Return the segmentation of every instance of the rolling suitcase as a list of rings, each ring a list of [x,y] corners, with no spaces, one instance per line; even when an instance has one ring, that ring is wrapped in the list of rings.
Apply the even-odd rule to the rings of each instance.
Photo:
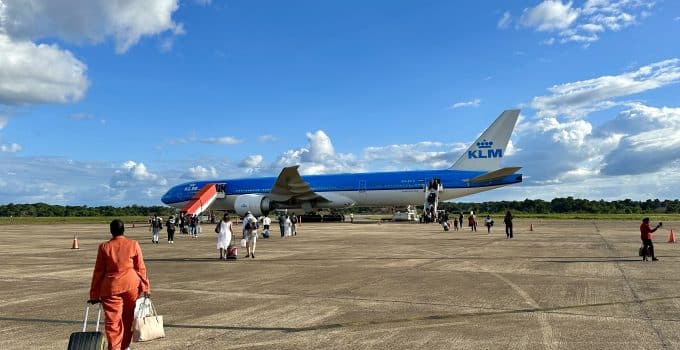
[[[101,315],[101,304],[98,308],[97,322],[96,323],[95,331],[91,332],[86,331],[90,305],[87,305],[85,312],[85,318],[83,324],[83,332],[73,332],[70,336],[67,350],[101,350],[105,349],[105,337],[103,333],[99,331],[99,326]]]
[[[227,249],[227,259],[232,260],[238,259],[237,258],[237,247],[233,246],[229,246]]]

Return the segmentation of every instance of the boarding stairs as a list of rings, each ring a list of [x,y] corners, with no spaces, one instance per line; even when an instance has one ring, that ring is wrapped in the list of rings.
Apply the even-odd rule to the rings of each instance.
[[[439,199],[439,195],[444,189],[440,179],[436,178],[431,180],[425,188],[424,214],[432,213],[432,220],[435,221],[437,220],[437,214]]]
[[[185,213],[190,216],[195,215],[199,215],[210,207],[216,199],[225,197],[224,186],[220,184],[212,183],[207,184],[197,192],[193,196],[181,210],[181,212]]]

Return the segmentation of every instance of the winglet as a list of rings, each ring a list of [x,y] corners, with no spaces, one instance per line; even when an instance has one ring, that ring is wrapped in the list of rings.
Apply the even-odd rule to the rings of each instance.
[[[506,148],[513,130],[517,121],[520,111],[519,109],[505,110],[463,154],[451,167],[452,170],[474,170],[491,171],[500,168],[500,163],[505,153]]]

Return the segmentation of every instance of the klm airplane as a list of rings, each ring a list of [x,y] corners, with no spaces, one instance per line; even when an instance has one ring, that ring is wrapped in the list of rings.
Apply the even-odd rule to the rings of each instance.
[[[298,171],[299,165],[283,168],[278,177],[249,178],[199,181],[184,183],[171,188],[162,198],[163,203],[179,208],[191,214],[197,214],[209,209],[233,211],[242,216],[250,210],[256,217],[277,209],[287,209],[294,212],[309,212],[324,208],[407,206],[427,200],[428,194],[435,193],[438,200],[448,200],[522,182],[522,175],[517,172],[521,167],[499,167],[509,140],[518,118],[520,110],[505,110],[488,128],[462,155],[449,169],[433,170],[315,175],[301,176]]]

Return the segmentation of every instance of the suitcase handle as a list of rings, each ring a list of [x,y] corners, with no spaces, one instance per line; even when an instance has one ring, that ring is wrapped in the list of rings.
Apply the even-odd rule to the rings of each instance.
[[[88,304],[87,304],[85,312],[84,320],[83,325],[83,332],[86,332],[88,318],[90,305]],[[101,306],[98,306],[98,311],[97,318],[96,327],[95,331],[98,332],[99,331],[99,327],[101,316]]]

